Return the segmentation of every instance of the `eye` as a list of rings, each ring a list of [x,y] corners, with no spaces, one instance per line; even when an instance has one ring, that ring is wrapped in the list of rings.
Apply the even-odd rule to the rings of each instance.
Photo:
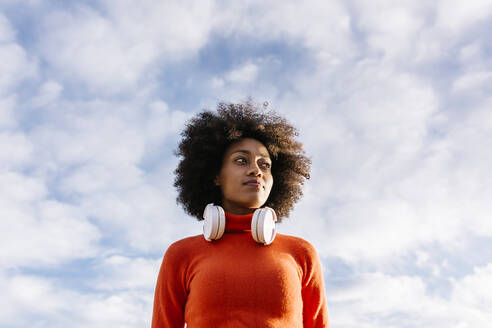
[[[270,169],[271,167],[271,163],[267,162],[263,162],[260,164],[263,168]]]
[[[247,162],[247,160],[243,157],[239,157],[235,159],[234,158],[234,162],[236,162],[242,164],[246,164]]]

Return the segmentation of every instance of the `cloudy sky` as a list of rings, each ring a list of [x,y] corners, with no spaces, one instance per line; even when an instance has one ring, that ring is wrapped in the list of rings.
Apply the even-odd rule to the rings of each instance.
[[[250,96],[288,118],[299,130],[300,138],[313,162],[312,177],[305,185],[305,194],[288,219],[278,227],[280,232],[300,236],[314,244],[322,261],[332,327],[342,328],[431,327],[489,327],[492,320],[492,185],[490,141],[492,137],[492,0],[402,1],[377,0],[373,1],[170,1],[92,0],[78,1],[0,0],[0,291],[0,327],[150,327],[154,285],[164,250],[174,241],[201,232],[201,224],[188,217],[175,202],[173,171],[179,161],[173,154],[186,121],[204,108],[214,109],[219,101],[241,101]]]

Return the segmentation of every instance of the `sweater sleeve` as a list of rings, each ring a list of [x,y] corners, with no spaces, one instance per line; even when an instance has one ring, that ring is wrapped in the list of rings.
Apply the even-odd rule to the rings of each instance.
[[[186,283],[186,265],[183,264],[183,257],[178,246],[174,244],[169,247],[164,256],[160,269],[157,281],[154,298],[154,303],[152,321],[152,328],[184,328],[184,311],[187,298]]]
[[[329,327],[326,297],[321,266],[316,250],[310,243],[306,249],[304,275],[302,288],[303,310],[303,323],[304,327],[312,328],[325,327]]]

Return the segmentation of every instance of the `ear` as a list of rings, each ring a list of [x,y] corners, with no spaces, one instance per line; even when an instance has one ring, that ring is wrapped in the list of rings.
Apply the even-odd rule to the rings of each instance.
[[[214,182],[216,186],[220,186],[220,183],[219,176],[217,175],[214,180]]]

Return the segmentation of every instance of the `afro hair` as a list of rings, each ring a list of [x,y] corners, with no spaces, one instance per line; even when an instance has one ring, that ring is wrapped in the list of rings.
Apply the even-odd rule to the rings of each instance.
[[[221,206],[221,189],[214,182],[216,175],[220,172],[224,155],[228,147],[232,144],[246,138],[256,139],[265,145],[269,152],[272,162],[273,187],[265,204],[275,210],[279,221],[288,216],[294,205],[302,195],[302,186],[305,180],[309,178],[311,160],[305,156],[301,143],[295,140],[298,134],[295,128],[274,112],[266,110],[266,105],[260,106],[249,100],[242,103],[219,103],[216,112],[205,110],[198,114],[189,121],[181,135],[183,137],[175,153],[181,160],[175,172],[175,178],[174,185],[178,191],[177,203],[181,203],[187,213],[201,221],[204,208],[209,202]]]

